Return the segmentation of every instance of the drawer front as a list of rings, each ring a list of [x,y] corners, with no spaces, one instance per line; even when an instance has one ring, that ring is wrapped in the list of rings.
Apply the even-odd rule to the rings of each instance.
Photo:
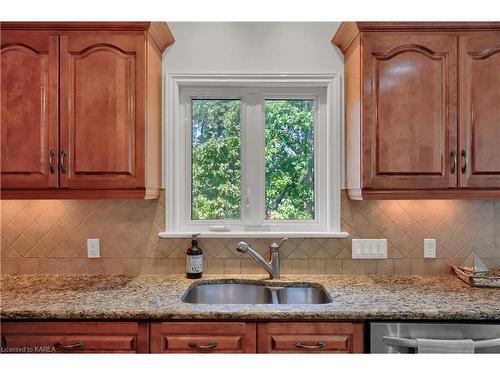
[[[291,322],[289,323],[267,323],[259,324],[258,329],[258,352],[263,353],[363,353],[363,332],[362,323],[299,323]]]
[[[52,353],[144,353],[149,352],[148,335],[148,323],[142,323],[67,323],[63,322],[59,323],[51,322],[46,323],[39,322],[35,323],[2,323],[2,353],[39,353],[43,354]]]
[[[151,340],[150,345],[152,353],[255,353],[256,345],[256,329],[255,324],[249,323],[200,323],[196,322],[192,323],[151,323]]]
[[[6,350],[16,352],[17,348],[29,353],[76,353],[80,352],[85,353],[111,353],[115,352],[120,353],[131,353],[136,352],[136,338],[130,335],[126,336],[106,336],[84,335],[41,335],[29,334],[27,335],[7,335],[3,336]]]

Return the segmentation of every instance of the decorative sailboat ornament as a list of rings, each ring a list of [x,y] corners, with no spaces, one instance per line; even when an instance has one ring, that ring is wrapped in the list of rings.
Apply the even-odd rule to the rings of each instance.
[[[453,270],[457,276],[471,286],[482,287],[495,287],[500,288],[500,269],[490,270],[479,257],[473,252],[464,262],[461,267],[453,266]],[[472,265],[467,267],[466,264]]]
[[[473,260],[473,272],[474,276],[478,277],[485,276],[490,272],[490,270],[484,263],[480,258],[480,257],[475,254],[474,253]]]

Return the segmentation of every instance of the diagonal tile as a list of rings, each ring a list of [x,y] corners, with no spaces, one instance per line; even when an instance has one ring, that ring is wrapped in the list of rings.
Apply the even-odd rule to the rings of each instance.
[[[356,233],[364,238],[380,238],[382,237],[380,233],[359,213],[357,213],[348,221],[348,225],[353,228]]]
[[[16,217],[12,219],[11,223],[21,232],[24,232],[33,222],[33,221],[30,216],[26,213],[24,209],[19,212],[19,213]]]
[[[2,200],[1,203],[1,207],[2,215],[6,217],[10,222],[12,220],[22,211],[26,204],[26,201],[10,200]]]
[[[11,246],[20,256],[24,256],[33,246],[33,245],[24,235],[20,235],[11,245]]]
[[[12,244],[21,234],[21,232],[17,229],[15,225],[9,222],[6,226],[2,228],[1,236],[8,244]]]

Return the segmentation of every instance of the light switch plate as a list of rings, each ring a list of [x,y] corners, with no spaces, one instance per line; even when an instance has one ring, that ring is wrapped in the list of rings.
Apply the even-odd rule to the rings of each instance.
[[[352,239],[352,259],[387,259],[387,239]]]
[[[424,239],[424,258],[436,258],[436,240],[434,239]]]
[[[100,256],[100,246],[99,239],[88,239],[87,242],[87,252],[88,258],[99,258]]]

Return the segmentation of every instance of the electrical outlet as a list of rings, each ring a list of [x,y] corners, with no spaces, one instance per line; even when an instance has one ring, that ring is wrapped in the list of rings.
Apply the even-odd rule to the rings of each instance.
[[[424,258],[436,258],[436,240],[434,239],[424,239]]]
[[[352,239],[352,259],[387,259],[387,239]]]
[[[100,250],[99,239],[88,239],[87,242],[87,252],[88,258],[99,258],[100,256]]]

